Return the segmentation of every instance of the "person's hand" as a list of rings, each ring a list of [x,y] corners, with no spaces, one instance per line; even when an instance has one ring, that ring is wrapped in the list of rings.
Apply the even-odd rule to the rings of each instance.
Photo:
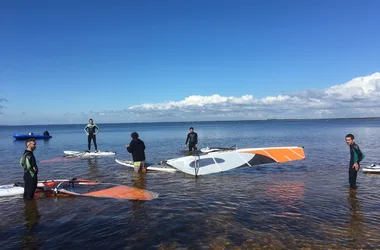
[[[188,146],[186,145],[183,147],[186,148]]]
[[[90,133],[86,133],[88,137],[89,134]]]
[[[127,143],[126,148],[129,147],[129,143],[128,145]]]
[[[195,144],[195,148],[197,148],[197,144]]]
[[[354,168],[357,172],[359,168],[359,167],[358,163],[355,163],[352,168]]]

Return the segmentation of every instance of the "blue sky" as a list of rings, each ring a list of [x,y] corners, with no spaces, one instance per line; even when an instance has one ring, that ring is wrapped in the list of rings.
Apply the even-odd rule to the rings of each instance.
[[[120,122],[174,120],[254,119],[300,117],[300,113],[313,117],[308,111],[291,107],[288,99],[281,99],[280,95],[307,99],[311,97],[326,101],[328,94],[324,90],[336,85],[343,84],[357,77],[372,75],[368,80],[375,88],[370,94],[377,95],[378,76],[373,73],[380,72],[380,35],[378,31],[380,2],[368,0],[364,1],[279,1],[141,1],[1,1],[0,9],[0,124],[85,123],[90,116],[100,122]],[[361,111],[348,113],[343,110],[333,113],[338,104],[329,99],[330,106],[317,107],[310,111],[317,116],[345,116],[366,115]],[[285,105],[290,105],[287,114],[277,111]],[[364,83],[358,83],[353,87],[360,92]],[[351,96],[352,105],[356,106],[355,97]],[[269,104],[264,100],[272,100],[276,105]],[[375,110],[376,105],[367,103]]]

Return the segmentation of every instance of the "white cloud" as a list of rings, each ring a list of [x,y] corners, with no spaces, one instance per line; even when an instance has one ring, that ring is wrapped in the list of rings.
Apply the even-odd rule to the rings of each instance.
[[[242,96],[223,96],[216,94],[208,96],[194,95],[178,101],[171,100],[160,103],[148,103],[126,107],[119,110],[103,110],[75,113],[71,112],[63,115],[54,113],[39,117],[22,116],[23,121],[27,122],[46,121],[46,116],[49,121],[56,123],[82,123],[90,118],[103,122],[131,122],[184,121],[229,120],[271,119],[314,118],[357,117],[380,116],[380,72],[367,76],[355,78],[345,83],[332,86],[325,89],[306,89],[298,93],[269,96],[262,98],[256,98],[249,93]],[[20,117],[15,115],[7,114],[7,123],[19,123]],[[0,113],[3,108],[2,103],[7,101],[0,98]]]
[[[355,78],[346,83],[337,85],[321,90],[306,90],[299,93],[286,95],[270,96],[263,98],[255,98],[251,95],[246,95],[239,97],[229,96],[227,97],[216,94],[209,96],[202,96],[198,95],[190,96],[180,101],[170,101],[162,103],[137,105],[129,107],[126,111],[139,115],[140,118],[150,118],[162,116],[181,117],[184,119],[204,120],[216,118],[256,119],[277,118],[307,118],[338,117],[376,115],[375,110],[380,109],[380,73],[376,73],[368,76]]]

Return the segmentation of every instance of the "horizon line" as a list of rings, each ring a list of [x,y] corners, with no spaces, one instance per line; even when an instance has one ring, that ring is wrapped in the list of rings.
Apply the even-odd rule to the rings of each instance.
[[[196,121],[160,121],[132,122],[115,122],[95,123],[98,124],[137,124],[160,123],[198,123],[221,122],[246,122],[273,121],[301,121],[324,120],[375,120],[380,119],[380,117],[336,117],[334,118],[277,118],[257,119],[253,119],[249,120],[245,119],[241,120],[218,120]],[[74,125],[78,125],[87,124],[85,123],[63,123],[61,124],[17,124],[1,125],[0,123],[0,127],[17,126],[51,126]]]

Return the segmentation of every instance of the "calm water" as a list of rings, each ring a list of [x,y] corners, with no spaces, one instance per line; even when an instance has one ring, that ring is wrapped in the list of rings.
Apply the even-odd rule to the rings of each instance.
[[[63,162],[63,150],[86,150],[87,139],[82,127],[86,125],[0,127],[0,185],[22,181],[22,169],[17,162],[25,148],[23,142],[14,141],[12,137],[13,132],[24,133],[30,132],[41,133],[47,129],[54,138],[46,142],[37,140],[36,157],[38,161],[56,159],[49,163],[39,162],[40,171],[39,179],[64,178],[82,178],[116,183],[148,189],[159,193],[159,198],[152,201],[127,201],[93,198],[46,198],[26,203],[20,198],[0,198],[0,249],[101,249],[128,249],[132,248],[151,249],[253,249],[257,248],[286,249],[304,248],[321,249],[361,248],[372,249],[380,247],[380,175],[358,174],[358,189],[350,192],[348,184],[348,169],[349,151],[344,139],[345,134],[352,132],[366,157],[362,165],[380,161],[378,142],[380,134],[380,121],[355,121],[240,122],[177,123],[169,124],[119,124],[101,125],[98,140],[98,149],[117,151],[116,157],[86,158]],[[131,159],[124,146],[130,141],[130,132],[137,131],[147,147],[146,154],[150,162],[156,162],[181,155],[189,126],[194,126],[200,138],[200,147],[215,146],[261,147],[266,146],[305,146],[306,160],[278,165],[269,165],[238,169],[223,173],[203,176],[197,178],[180,173],[149,172],[145,174],[135,174],[132,170],[116,163],[114,159]]]

